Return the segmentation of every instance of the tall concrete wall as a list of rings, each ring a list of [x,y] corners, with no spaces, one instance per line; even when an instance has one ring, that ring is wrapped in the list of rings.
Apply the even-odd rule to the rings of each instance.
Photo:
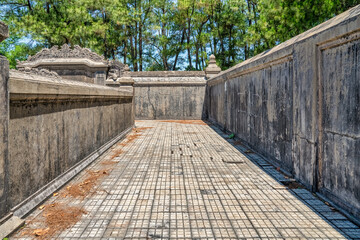
[[[7,90],[8,88],[9,68],[9,64],[6,58],[0,55],[0,219],[8,212],[9,208],[7,201],[8,181],[7,182],[8,156],[8,134],[7,136],[8,129],[9,113],[8,94]],[[8,31],[7,26],[0,21],[0,42],[5,39],[8,35]]]
[[[136,119],[200,119],[202,118],[206,84],[205,76],[205,72],[133,72],[129,74],[134,79],[135,95],[135,113]]]
[[[0,215],[4,216],[10,210],[20,217],[46,197],[46,186],[54,190],[81,169],[84,161],[89,162],[89,156],[97,156],[107,149],[103,146],[110,147],[112,142],[132,127],[134,123],[133,102],[133,91],[131,87],[121,88],[113,88],[64,79],[56,77],[55,78],[17,71],[10,71],[9,89],[2,87],[6,81],[2,81],[1,89],[2,93],[10,92],[9,111],[7,115],[1,104],[1,122],[3,127],[5,117],[9,118],[8,131],[4,130],[4,136],[8,136],[8,155],[5,179],[6,184],[0,184],[0,193],[4,193],[6,197],[6,205],[1,204]],[[4,98],[5,106],[8,101]]]
[[[231,131],[288,171],[308,187],[321,193],[359,218],[360,216],[360,79],[360,5],[272,49],[238,65],[209,80],[206,99],[209,118]]]

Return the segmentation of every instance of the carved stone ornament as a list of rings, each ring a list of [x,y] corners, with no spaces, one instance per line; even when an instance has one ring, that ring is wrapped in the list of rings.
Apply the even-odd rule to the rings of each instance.
[[[109,60],[108,66],[109,64],[109,69],[108,74],[107,81],[115,81],[122,76],[122,72],[124,71],[125,67],[125,65],[118,61],[114,60],[110,61]]]
[[[39,69],[35,68],[25,67],[26,68],[21,68],[17,69],[17,71],[22,72],[28,74],[33,74],[42,76],[46,77],[57,78],[61,78],[56,72],[50,71],[46,69]]]
[[[118,61],[114,60],[110,61],[109,62],[109,69],[108,76],[106,80],[109,81],[116,81],[120,78],[125,75],[126,71],[130,70],[129,69],[128,65],[126,65]]]
[[[86,48],[82,48],[76,44],[72,50],[68,44],[64,44],[60,49],[58,46],[54,46],[50,49],[46,48],[43,49],[35,55],[33,56],[29,56],[29,58],[25,61],[19,62],[17,62],[21,64],[34,62],[43,59],[69,58],[83,58],[92,60],[96,62],[101,62],[105,63],[107,62],[104,58],[104,57],[97,54]]]

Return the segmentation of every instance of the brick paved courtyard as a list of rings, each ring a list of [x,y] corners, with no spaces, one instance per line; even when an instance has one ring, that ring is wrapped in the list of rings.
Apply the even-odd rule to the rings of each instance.
[[[45,222],[47,208],[51,209],[52,204],[60,204],[64,206],[81,208],[86,211],[76,223],[68,229],[56,233],[51,237],[62,239],[156,239],[256,239],[343,239],[360,238],[360,229],[337,211],[314,196],[307,190],[296,187],[287,188],[283,183],[290,181],[258,155],[254,153],[239,142],[226,139],[224,134],[217,128],[204,124],[200,121],[188,122],[154,121],[136,121],[137,131],[129,138],[117,144],[97,161],[35,211],[27,219],[27,225],[11,238],[31,239],[36,237],[32,233],[37,229],[47,229]],[[86,196],[72,196],[66,192],[78,183],[88,184],[85,180],[90,171],[103,174]],[[45,234],[39,238],[48,238]]]

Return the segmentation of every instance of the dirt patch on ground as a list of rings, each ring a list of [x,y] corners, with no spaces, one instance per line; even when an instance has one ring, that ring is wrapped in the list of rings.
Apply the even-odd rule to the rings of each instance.
[[[127,140],[125,144],[128,144],[134,141],[139,137],[141,136],[141,134],[137,134],[135,133],[130,135],[125,139]]]
[[[46,227],[33,230],[34,229],[24,229],[22,236],[27,235],[33,235],[37,237],[37,239],[49,239],[57,233],[64,230],[78,222],[83,215],[88,213],[81,208],[68,206],[62,204],[56,203],[52,203],[54,204],[49,204],[41,207],[44,209],[43,212],[41,222],[44,222],[46,225]]]
[[[204,122],[205,121],[199,120],[163,120],[159,122],[175,123],[184,124],[200,125],[209,125]]]
[[[42,215],[37,216],[36,218],[27,223],[27,227],[18,231],[21,236],[27,235],[28,236],[36,236],[37,239],[50,239],[57,233],[63,231],[72,226],[80,220],[82,216],[87,213],[86,211],[81,208],[67,205],[60,201],[50,204],[41,206],[39,209],[43,211]],[[54,193],[55,196],[66,198],[66,197],[83,199],[87,196],[94,193],[98,190],[96,187],[101,179],[110,173],[114,167],[111,166],[119,162],[113,160],[113,159],[123,153],[123,149],[118,147],[119,146],[123,147],[140,137],[142,132],[150,128],[150,127],[142,128],[134,128],[131,134],[128,135],[125,140],[115,146],[112,150],[111,155],[99,163],[102,165],[107,166],[106,169],[86,171],[88,172],[82,177],[83,181],[79,183],[75,183],[68,186],[59,193]],[[39,226],[45,226],[40,229]]]
[[[138,127],[140,128],[133,128],[132,133],[127,136],[125,140],[125,141],[122,142],[118,144],[118,146],[122,146],[123,147],[130,143],[134,141],[142,135],[142,131],[143,133],[145,130],[153,128],[154,127],[140,127],[142,128]]]
[[[152,129],[154,127],[137,127],[139,128],[134,128],[133,131],[138,132],[142,132],[148,129]]]
[[[114,149],[113,152],[110,157],[110,160],[113,160],[114,158],[119,156],[119,155],[123,153],[123,150],[121,149]],[[101,163],[104,164],[104,162]]]
[[[119,162],[120,161],[113,160],[109,160],[107,161],[101,162],[101,165],[106,165],[104,166],[109,165],[113,165]]]
[[[89,171],[88,170],[86,179],[80,183],[76,184],[66,187],[66,192],[62,195],[65,197],[70,196],[75,198],[79,198],[79,197],[83,199],[89,194],[94,192],[93,188],[96,186],[98,181],[105,176],[109,174],[109,170],[98,170],[96,171]]]

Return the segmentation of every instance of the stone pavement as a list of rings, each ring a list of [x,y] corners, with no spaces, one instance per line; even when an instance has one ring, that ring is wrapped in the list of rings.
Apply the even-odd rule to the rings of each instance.
[[[204,124],[200,121],[173,122],[169,121],[137,121],[136,125],[139,129],[133,136],[116,145],[75,179],[47,201],[41,209],[35,210],[27,219],[28,224],[10,239],[33,239],[33,229],[46,228],[44,211],[53,203],[84,208],[86,212],[75,225],[52,236],[59,239],[178,239],[341,239],[360,238],[360,229],[345,217],[304,189],[296,187],[288,188],[280,182],[290,181],[277,171],[260,156],[254,153],[239,142],[225,139],[223,133],[215,127]],[[85,198],[67,196],[66,190],[84,180],[90,170],[94,172],[105,171],[104,175]],[[39,236],[46,239],[50,236]]]

